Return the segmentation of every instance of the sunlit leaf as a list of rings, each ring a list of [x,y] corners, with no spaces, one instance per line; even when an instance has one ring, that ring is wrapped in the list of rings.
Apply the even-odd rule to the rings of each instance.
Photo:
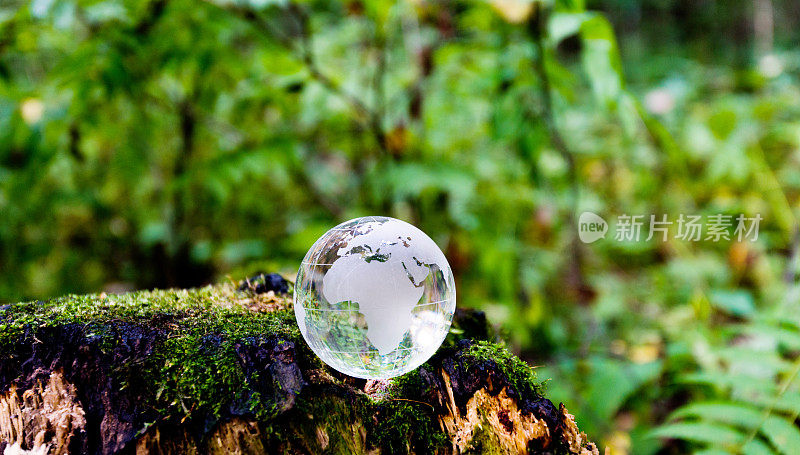
[[[758,408],[743,404],[720,401],[721,402],[709,402],[691,403],[675,411],[670,417],[672,419],[682,419],[688,417],[692,417],[699,418],[705,421],[712,421],[737,427],[748,429],[756,428],[760,425],[763,419],[763,411]]]
[[[780,450],[780,452],[786,455],[795,454],[800,446],[800,430],[795,424],[780,416],[772,415],[763,423],[761,430],[774,447]]]
[[[709,423],[691,422],[681,422],[664,425],[654,430],[649,434],[653,437],[666,438],[676,438],[701,443],[711,444],[718,447],[725,447],[732,448],[745,441],[745,435],[729,427],[721,425]]]

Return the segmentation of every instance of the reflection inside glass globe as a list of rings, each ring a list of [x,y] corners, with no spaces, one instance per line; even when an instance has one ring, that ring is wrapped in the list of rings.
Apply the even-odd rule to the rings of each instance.
[[[326,364],[348,375],[363,378],[389,378],[411,371],[426,361],[438,349],[448,332],[455,308],[455,288],[452,272],[442,251],[425,233],[408,223],[388,217],[364,217],[345,222],[328,231],[308,251],[299,270],[295,287],[294,308],[300,330],[310,347]]]

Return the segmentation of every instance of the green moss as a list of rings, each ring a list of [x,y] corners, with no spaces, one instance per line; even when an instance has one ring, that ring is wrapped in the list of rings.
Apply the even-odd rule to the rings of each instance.
[[[473,430],[469,444],[464,450],[463,455],[499,455],[507,452],[503,451],[502,446],[497,435],[492,430],[489,426],[484,426],[478,425]],[[485,414],[480,417],[485,420]]]
[[[485,361],[491,361],[495,363],[508,379],[509,383],[514,389],[523,394],[527,394],[531,393],[541,396],[544,392],[544,384],[537,379],[537,375],[532,367],[509,351],[507,348],[500,344],[492,343],[485,341],[478,341],[473,343],[460,354],[466,358],[467,365],[475,364]]]
[[[275,413],[275,404],[265,400],[250,386],[257,376],[246,377],[235,351],[235,345],[246,338],[264,336],[297,342],[299,349],[305,348],[291,310],[260,312],[248,310],[244,305],[252,296],[235,290],[231,284],[196,289],[143,291],[117,295],[94,294],[88,295],[71,295],[45,302],[29,302],[10,305],[0,315],[0,360],[13,358],[15,346],[25,342],[23,336],[36,336],[26,326],[36,329],[80,323],[86,338],[100,338],[101,350],[113,350],[119,342],[118,323],[146,325],[149,330],[163,330],[166,334],[145,359],[116,366],[115,376],[121,388],[135,388],[136,394],[145,398],[159,416],[181,418],[194,415],[219,416],[226,407],[238,402],[247,403],[250,412],[265,420]]]
[[[426,368],[424,365],[418,369],[393,379],[387,393],[381,398],[374,401],[374,405],[379,409],[378,417],[372,429],[372,436],[375,446],[380,447],[384,453],[434,453],[448,443],[448,439],[439,426],[432,405],[421,401],[416,401],[421,397],[427,395],[429,386],[421,377],[420,370]]]
[[[346,455],[367,452],[363,439],[363,433],[366,429],[366,422],[370,422],[372,417],[370,413],[372,404],[367,396],[362,394],[348,395],[332,395],[323,394],[309,398],[298,400],[292,416],[273,423],[269,431],[272,446],[281,446],[285,449],[297,446],[305,450],[284,450],[284,454],[298,452],[339,454]],[[284,421],[292,422],[287,425]]]
[[[382,449],[384,453],[407,453],[411,450],[415,453],[434,453],[440,448],[445,446],[448,441],[446,436],[439,427],[435,415],[423,408],[428,408],[428,404],[403,401],[396,399],[389,399],[384,405],[381,415],[373,430],[374,444]]]
[[[0,360],[14,356],[14,347],[31,341],[22,338],[35,336],[34,331],[26,330],[78,323],[87,338],[100,339],[102,350],[113,350],[120,341],[117,322],[145,325],[149,330],[161,330],[164,334],[145,358],[126,362],[116,368],[115,375],[119,387],[135,389],[132,393],[150,406],[154,416],[177,419],[198,418],[201,423],[225,413],[231,405],[242,407],[280,435],[296,434],[295,442],[312,437],[320,429],[328,433],[330,449],[342,453],[356,451],[360,428],[366,429],[369,444],[380,448],[386,453],[432,453],[449,442],[437,422],[432,405],[416,400],[430,393],[420,373],[427,365],[391,381],[387,393],[378,398],[357,394],[355,399],[327,396],[307,400],[300,396],[294,411],[304,416],[292,421],[308,420],[301,428],[280,430],[282,423],[270,420],[280,411],[274,397],[262,396],[253,383],[259,380],[259,372],[245,372],[236,351],[236,344],[251,337],[261,338],[266,334],[272,340],[295,341],[303,370],[322,367],[321,361],[308,350],[300,334],[292,310],[280,309],[264,312],[252,311],[246,307],[253,295],[239,292],[230,284],[188,290],[144,291],[120,295],[72,295],[46,302],[31,302],[14,304],[0,311]],[[479,340],[460,352],[468,364],[489,361],[495,362],[507,376],[512,387],[522,393],[541,393],[542,389],[532,368],[499,345]],[[314,416],[325,416],[325,420],[314,420]]]
[[[279,410],[270,397],[263,397],[251,384],[259,379],[258,371],[246,376],[235,350],[236,344],[247,338],[269,335],[299,342],[300,335],[295,322],[293,312],[284,310],[267,313],[256,313],[225,309],[214,309],[202,316],[183,320],[140,369],[131,371],[137,381],[145,383],[159,391],[151,402],[158,413],[165,416],[207,415],[220,416],[225,409],[233,403],[245,403],[249,411],[262,421],[272,418]],[[298,343],[301,350],[304,345]]]
[[[457,346],[459,342],[466,339],[473,340],[494,341],[498,339],[495,329],[488,322],[483,312],[477,310],[467,309],[461,309],[454,317],[448,334],[442,345],[447,348],[453,348]]]
[[[0,346],[15,342],[24,332],[25,326],[50,327],[74,323],[100,325],[110,322],[146,323],[153,328],[170,324],[174,320],[188,322],[210,330],[223,330],[233,336],[248,334],[260,329],[259,333],[274,333],[294,339],[300,339],[296,324],[287,324],[289,312],[260,313],[248,311],[240,302],[248,297],[236,291],[231,284],[184,290],[164,290],[142,291],[123,294],[104,294],[70,295],[48,301],[28,302],[12,304],[0,312]]]

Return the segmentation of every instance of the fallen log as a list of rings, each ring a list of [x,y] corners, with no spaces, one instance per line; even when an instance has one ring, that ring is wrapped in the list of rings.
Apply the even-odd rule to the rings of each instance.
[[[417,454],[490,453],[597,454],[597,447],[582,434],[563,405],[556,407],[544,395],[533,369],[493,341],[484,316],[479,312],[458,310],[450,336],[436,355],[416,371],[391,380],[367,381],[348,377],[325,366],[307,347],[297,328],[291,305],[291,289],[275,276],[259,276],[239,284],[227,283],[198,289],[145,291],[122,294],[69,295],[58,299],[0,306],[0,453],[64,454],[69,453],[255,454],[266,453]]]

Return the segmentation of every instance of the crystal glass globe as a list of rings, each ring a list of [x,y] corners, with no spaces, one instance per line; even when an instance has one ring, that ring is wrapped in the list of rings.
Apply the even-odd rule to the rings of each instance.
[[[351,220],[334,227],[317,240],[305,256],[298,273],[295,286],[294,309],[301,333],[311,348],[326,364],[348,375],[361,378],[380,379],[398,376],[416,368],[432,356],[444,340],[452,321],[456,298],[453,274],[444,254],[426,234],[410,224],[393,218],[371,216]]]

